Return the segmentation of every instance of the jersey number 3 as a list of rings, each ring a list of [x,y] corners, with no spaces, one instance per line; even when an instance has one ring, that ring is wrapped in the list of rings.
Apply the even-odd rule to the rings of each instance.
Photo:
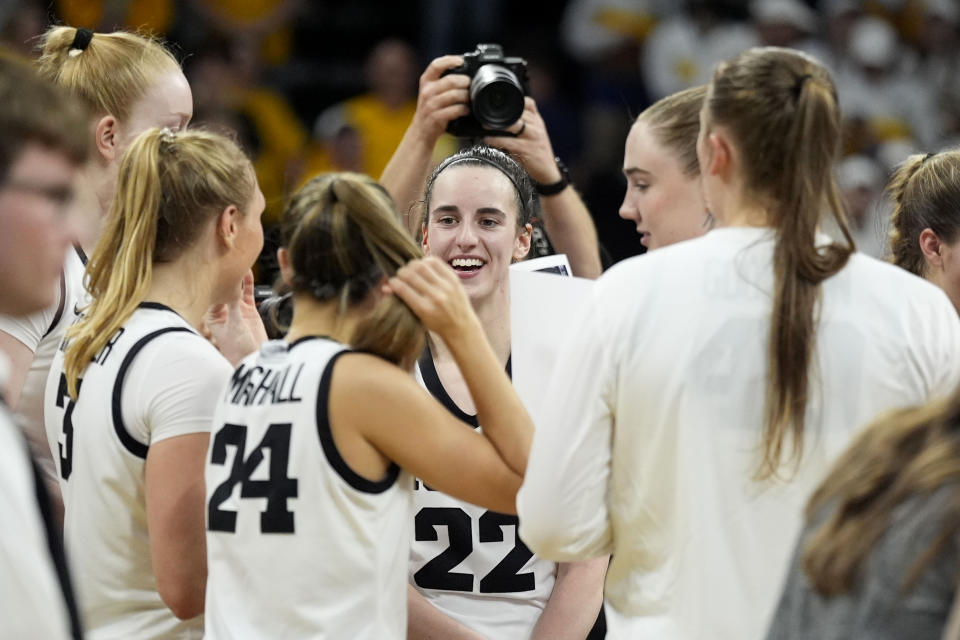
[[[67,380],[65,374],[61,373],[56,396],[56,407],[61,408],[65,407],[62,425],[62,434],[58,445],[60,466],[60,474],[63,480],[68,480],[72,472],[74,428],[72,421],[72,417],[76,402],[69,395],[67,388]],[[77,389],[78,393],[83,380],[77,379]]]
[[[414,581],[422,588],[472,592],[475,577],[471,574],[450,571],[468,557],[472,551],[471,526],[470,516],[463,509],[427,507],[420,510],[415,517],[415,536],[417,541],[437,541],[438,537],[437,526],[446,526],[449,537],[449,547],[414,573]],[[513,525],[515,533],[515,546],[479,583],[480,593],[513,593],[531,591],[536,588],[534,572],[518,573],[534,555],[516,533],[518,517],[486,510],[479,519],[479,542],[502,542],[504,538],[503,527]]]
[[[226,463],[228,445],[236,448],[229,477],[212,492],[208,508],[208,530],[235,533],[237,512],[219,508],[231,495],[235,486],[240,483],[240,498],[266,498],[266,508],[260,515],[260,528],[262,533],[294,533],[294,514],[288,509],[287,500],[298,496],[298,481],[288,477],[288,467],[291,430],[291,423],[270,424],[263,438],[250,455],[246,457],[247,426],[227,423],[215,434],[211,454],[211,464],[222,465]],[[268,480],[253,480],[252,475],[264,459],[264,450],[270,450]]]

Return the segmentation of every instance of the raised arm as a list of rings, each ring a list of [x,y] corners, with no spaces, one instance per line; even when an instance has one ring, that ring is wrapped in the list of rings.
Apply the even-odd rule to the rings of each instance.
[[[441,75],[444,71],[462,64],[463,60],[460,56],[443,56],[432,61],[420,78],[417,107],[413,120],[384,170],[379,181],[395,201],[402,218],[401,222],[415,238],[419,230],[420,221],[410,211],[416,201],[421,197],[426,179],[432,167],[432,156],[435,145],[451,120],[466,115],[469,111],[469,77],[462,74]]]
[[[353,354],[338,361],[331,383],[330,419],[336,433],[337,425],[349,425],[386,458],[399,464],[436,490],[486,508],[516,514],[516,493],[522,480],[533,432],[532,422],[489,345],[458,279],[444,262],[430,256],[404,267],[390,282],[390,288],[413,308],[428,329],[437,333],[445,341],[463,372],[484,426],[482,432],[467,428],[402,370],[369,354]]]
[[[541,201],[545,228],[555,249],[567,255],[574,275],[591,279],[599,277],[601,270],[597,233],[591,216],[576,190],[570,185],[555,195],[541,196]],[[532,98],[526,97],[521,129],[516,137],[490,137],[483,139],[486,144],[504,149],[517,159],[536,182],[546,185],[559,182],[562,176],[557,164],[546,126]]]

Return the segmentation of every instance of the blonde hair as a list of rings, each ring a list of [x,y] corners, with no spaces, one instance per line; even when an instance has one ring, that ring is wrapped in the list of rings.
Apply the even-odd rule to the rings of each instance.
[[[925,277],[926,261],[919,245],[919,234],[929,227],[942,242],[951,244],[960,236],[960,150],[951,150],[935,154],[915,154],[906,159],[895,171],[887,187],[887,192],[893,204],[889,245],[893,263],[921,277]]]
[[[94,34],[85,50],[71,49],[78,29],[65,26],[53,26],[45,33],[41,43],[37,69],[41,76],[63,87],[84,101],[94,115],[111,114],[122,120],[129,117],[132,106],[145,94],[162,74],[180,70],[179,63],[160,41],[148,36],[121,31]]]
[[[702,85],[683,90],[658,100],[639,115],[636,121],[646,123],[659,143],[675,155],[681,164],[684,174],[689,178],[699,177],[700,171],[696,148],[700,124],[699,116],[707,93],[707,85]]]
[[[953,396],[919,408],[901,409],[878,421],[862,433],[836,462],[831,472],[810,499],[806,514],[809,522],[824,508],[833,508],[830,517],[811,534],[803,550],[802,566],[815,590],[825,596],[835,596],[849,591],[855,587],[871,552],[888,530],[897,508],[908,499],[930,495],[943,486],[953,486],[937,527],[937,534],[928,548],[916,558],[901,585],[901,592],[906,593],[915,585],[929,565],[960,531],[960,388]]]
[[[318,176],[302,187],[293,197],[285,212],[282,227],[282,246],[288,251],[294,275],[292,284],[293,294],[308,294],[320,302],[338,300],[338,313],[342,316],[352,307],[365,301],[385,277],[392,277],[405,263],[422,256],[422,251],[399,224],[394,203],[382,187],[367,176],[353,173],[332,173]],[[360,322],[348,342],[356,349],[374,353],[406,369],[411,369],[424,346],[425,333],[420,321],[410,308],[396,296],[385,296],[371,313]]]
[[[228,206],[234,205],[243,210],[251,199],[256,184],[251,164],[233,141],[221,135],[197,129],[177,133],[155,128],[146,131],[136,138],[121,160],[116,193],[112,202],[104,231],[86,267],[87,288],[93,300],[78,323],[68,330],[65,367],[69,393],[76,398],[78,380],[88,364],[122,326],[144,299],[151,285],[154,264],[174,261],[202,235],[204,228]]]
[[[718,66],[707,95],[707,129],[714,123],[727,127],[740,150],[747,189],[767,207],[775,233],[773,306],[769,333],[762,460],[755,478],[766,479],[776,476],[782,463],[786,437],[792,440],[790,460],[798,464],[802,454],[808,393],[808,375],[816,336],[817,312],[822,282],[843,268],[855,248],[845,219],[833,169],[839,150],[841,122],[835,86],[828,70],[812,58],[794,50],[768,47],[751,49]],[[828,210],[844,236],[844,242],[818,246],[815,239],[822,211]]]

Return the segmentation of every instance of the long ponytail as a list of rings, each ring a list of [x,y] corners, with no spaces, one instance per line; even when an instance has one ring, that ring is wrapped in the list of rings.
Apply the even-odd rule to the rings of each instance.
[[[148,293],[151,285],[154,263],[173,261],[198,238],[209,221],[231,203],[243,210],[252,196],[255,183],[250,164],[236,145],[225,137],[200,130],[192,130],[175,134],[168,130],[151,129],[138,136],[125,153],[119,167],[116,192],[103,233],[86,267],[87,288],[93,300],[77,323],[68,330],[64,364],[69,392],[75,398],[79,379],[88,364],[129,318]]]
[[[808,391],[808,376],[815,344],[821,283],[842,269],[855,249],[832,172],[839,151],[840,118],[835,89],[828,71],[810,57],[794,51],[770,47],[750,50],[718,67],[708,97],[708,120],[730,128],[742,152],[746,186],[766,206],[775,230],[773,307],[770,326],[762,460],[756,474],[758,480],[776,476],[784,460],[786,439],[792,444],[787,461],[798,462],[802,454]],[[823,210],[833,216],[844,238],[843,243],[817,244],[817,230]]]

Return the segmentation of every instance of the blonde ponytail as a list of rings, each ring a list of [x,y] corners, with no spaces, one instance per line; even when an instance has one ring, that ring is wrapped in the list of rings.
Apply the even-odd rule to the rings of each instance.
[[[226,207],[233,204],[243,211],[253,195],[255,181],[250,163],[231,140],[220,135],[195,129],[175,134],[165,129],[150,129],[136,138],[121,160],[115,194],[103,233],[87,265],[87,288],[93,300],[80,319],[67,333],[68,345],[65,354],[65,369],[69,393],[76,398],[78,382],[86,367],[129,318],[144,299],[151,286],[154,262],[172,262],[201,235],[206,225]]]

